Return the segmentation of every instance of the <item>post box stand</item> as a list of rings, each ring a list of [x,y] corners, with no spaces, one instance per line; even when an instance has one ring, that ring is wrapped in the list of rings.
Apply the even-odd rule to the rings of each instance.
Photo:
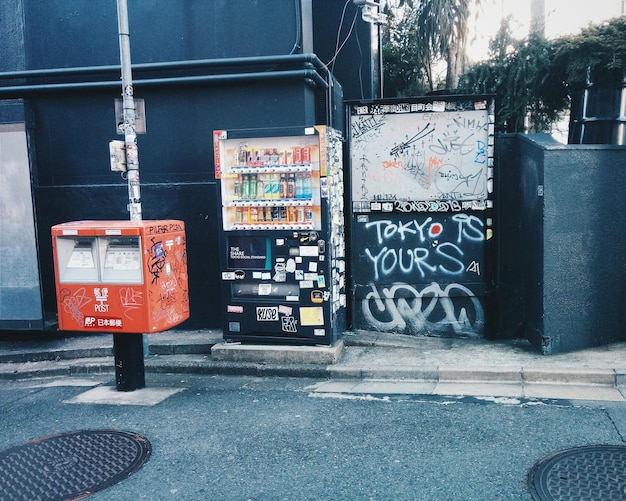
[[[131,391],[145,386],[145,376],[142,334],[151,334],[169,329],[189,318],[189,308],[185,229],[182,220],[147,220],[143,221],[76,221],[52,226],[52,235],[59,330],[90,332],[109,332],[113,334],[115,358],[116,383],[118,391]]]

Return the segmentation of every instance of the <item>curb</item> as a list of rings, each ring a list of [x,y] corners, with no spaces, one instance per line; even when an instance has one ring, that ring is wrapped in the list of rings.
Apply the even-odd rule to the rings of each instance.
[[[626,369],[590,369],[572,365],[549,368],[517,366],[513,363],[490,366],[457,364],[451,365],[449,356],[442,360],[428,358],[428,350],[438,348],[443,352],[449,349],[453,341],[446,341],[437,346],[433,340],[390,338],[381,335],[345,336],[334,346],[301,346],[243,345],[235,343],[224,343],[220,332],[197,332],[180,335],[176,333],[149,338],[149,357],[145,359],[145,374],[173,374],[311,378],[339,381],[352,380],[389,382],[396,381],[449,385],[514,385],[526,387],[549,386],[585,386],[624,389],[626,385]],[[72,338],[34,344],[7,343],[0,350],[0,381],[82,375],[115,375],[112,336]],[[415,348],[415,358],[397,356]]]
[[[525,370],[439,367],[419,368],[408,366],[385,366],[370,368],[336,364],[320,365],[308,363],[266,363],[255,361],[231,361],[213,360],[209,354],[185,353],[189,348],[184,348],[175,354],[168,354],[169,350],[160,350],[145,360],[145,374],[173,374],[311,378],[334,380],[350,380],[408,381],[427,383],[437,383],[551,385],[578,385],[626,388],[626,371],[609,370],[569,370],[529,369]],[[12,380],[80,375],[115,374],[114,360],[112,356],[0,363],[0,380]]]

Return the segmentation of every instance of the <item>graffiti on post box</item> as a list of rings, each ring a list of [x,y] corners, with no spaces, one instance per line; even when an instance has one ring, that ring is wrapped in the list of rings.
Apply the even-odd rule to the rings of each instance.
[[[171,223],[166,223],[154,225],[148,228],[148,235],[162,234],[183,231],[183,226],[179,223],[173,223],[169,222]]]
[[[121,287],[119,291],[119,301],[122,308],[124,316],[132,321],[132,316],[131,314],[134,310],[142,308],[144,304],[142,289],[131,287]]]
[[[152,282],[153,284],[158,281],[165,265],[165,259],[167,256],[167,250],[165,249],[162,241],[157,241],[153,238],[151,239],[152,245],[150,251],[150,255],[148,265],[150,274],[153,276]]]
[[[93,300],[86,295],[86,288],[79,288],[73,294],[67,287],[60,290],[60,301],[63,306],[65,312],[69,314],[71,317],[78,325],[83,326],[85,322],[85,316],[81,309]]]
[[[173,323],[178,323],[189,315],[188,274],[186,256],[186,241],[184,235],[178,235],[173,238],[158,242],[153,236],[151,240],[150,259],[148,264],[153,278],[152,282],[153,286],[149,291],[152,318],[162,322]]]

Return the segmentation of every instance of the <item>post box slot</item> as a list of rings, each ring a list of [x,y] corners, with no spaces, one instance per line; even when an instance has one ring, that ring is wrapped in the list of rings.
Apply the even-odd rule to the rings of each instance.
[[[139,284],[143,283],[141,264],[141,254],[140,241],[138,237],[99,237],[100,249],[100,254],[105,257],[101,262],[101,267],[102,283],[118,283]]]
[[[95,237],[57,237],[57,245],[59,276],[59,281],[62,283],[74,282],[75,283],[97,283],[99,279],[97,250]]]

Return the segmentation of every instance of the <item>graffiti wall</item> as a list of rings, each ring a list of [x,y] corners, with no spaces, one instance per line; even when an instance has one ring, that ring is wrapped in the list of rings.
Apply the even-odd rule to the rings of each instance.
[[[451,334],[466,336],[482,336],[485,325],[485,309],[482,297],[485,292],[485,219],[478,216],[461,213],[444,215],[418,214],[391,218],[380,215],[359,216],[352,232],[360,252],[354,256],[353,279],[355,286],[355,326],[360,329],[430,335]]]
[[[493,105],[489,99],[471,99],[431,100],[352,104],[350,118],[350,141],[352,216],[352,254],[353,328],[418,335],[485,337],[490,312],[487,301],[491,281],[490,242],[493,236],[493,205],[491,199],[493,180]]]

